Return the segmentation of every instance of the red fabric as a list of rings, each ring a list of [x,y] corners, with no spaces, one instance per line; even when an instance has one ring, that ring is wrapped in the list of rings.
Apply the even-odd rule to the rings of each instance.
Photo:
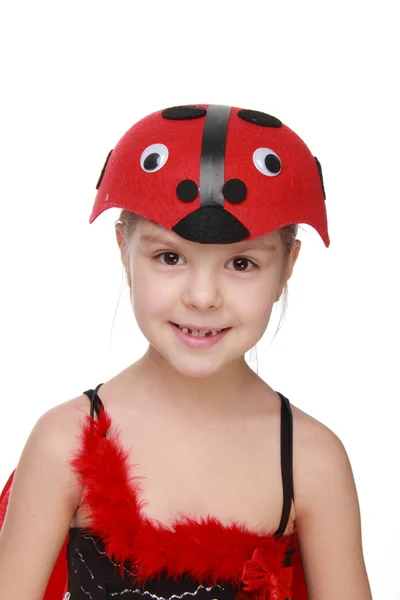
[[[108,438],[103,437],[111,425],[111,418],[105,409],[97,420],[85,415],[80,437],[80,445],[71,460],[71,465],[85,486],[82,502],[89,511],[91,526],[85,529],[104,540],[106,552],[123,565],[125,560],[135,561],[136,571],[134,581],[140,585],[165,568],[168,576],[177,577],[184,572],[197,579],[207,580],[214,583],[218,580],[238,584],[243,583],[239,595],[240,599],[253,598],[255,593],[271,600],[284,600],[287,586],[292,579],[292,600],[308,600],[304,576],[298,544],[297,532],[275,539],[272,535],[260,536],[237,522],[225,527],[214,515],[198,520],[183,516],[176,519],[171,529],[146,517],[141,510],[145,500],[140,498],[139,478],[133,475],[128,461],[129,451],[124,449],[118,441],[118,435]],[[62,600],[67,587],[66,545],[68,541],[68,536],[56,562],[44,596],[44,600]],[[6,484],[0,497],[0,528],[3,523],[14,473],[12,473]],[[264,578],[261,584],[252,583],[249,574],[255,563],[264,571]],[[281,567],[284,555],[289,545],[296,548],[289,567]]]
[[[1,493],[0,498],[0,524],[2,525],[4,521],[10,494],[12,482],[13,480],[15,471],[13,471],[10,476],[5,485]]]
[[[236,205],[225,201],[223,208],[243,224],[250,233],[248,241],[292,223],[307,223],[316,229],[328,248],[330,243],[324,194],[315,158],[300,137],[284,124],[279,128],[258,126],[240,119],[237,115],[239,108],[232,107],[229,120],[225,151],[224,180],[239,178],[245,183],[247,190],[246,200]],[[105,169],[95,200],[90,219],[90,224],[105,210],[111,207],[124,208],[155,222],[165,228],[170,229],[186,216],[200,208],[200,197],[190,202],[183,202],[178,199],[176,189],[179,182],[188,178],[200,186],[200,163],[202,140],[205,118],[173,121],[162,117],[161,110],[142,119],[127,131],[113,150]],[[167,146],[169,154],[165,165],[154,173],[145,172],[140,165],[141,154],[149,145],[159,142]],[[253,163],[253,152],[260,148],[272,149],[278,155],[282,163],[282,171],[276,176],[267,176],[259,171]]]
[[[242,581],[244,584],[243,591],[258,591],[258,600],[268,600],[268,596],[272,600],[279,600],[281,597],[286,599],[290,597],[293,577],[293,567],[280,567],[278,571],[274,573],[258,547],[254,552],[251,560],[245,562],[242,577]]]

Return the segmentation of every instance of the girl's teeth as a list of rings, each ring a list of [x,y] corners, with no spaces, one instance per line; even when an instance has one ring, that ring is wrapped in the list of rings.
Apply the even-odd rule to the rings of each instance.
[[[212,336],[217,334],[220,330],[214,330],[210,332],[204,330],[198,331],[194,330],[193,332],[187,328],[179,326],[180,329],[185,333],[193,336],[194,337],[204,337],[208,333]]]

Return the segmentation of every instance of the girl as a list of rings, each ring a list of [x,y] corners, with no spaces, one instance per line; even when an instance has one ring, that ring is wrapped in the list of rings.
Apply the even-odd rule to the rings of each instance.
[[[0,538],[0,600],[134,598],[175,598],[292,600],[371,600],[371,595],[363,558],[358,498],[346,451],[336,435],[269,386],[248,367],[243,355],[261,339],[268,325],[273,306],[286,290],[302,244],[296,239],[298,223],[309,223],[329,247],[322,168],[303,141],[277,118],[261,112],[218,105],[193,105],[169,108],[142,119],[125,134],[109,154],[98,181],[91,223],[110,206],[122,209],[115,228],[136,321],[150,345],[143,357],[110,380],[45,413],[34,427],[15,471],[2,493],[3,514],[9,505]]]

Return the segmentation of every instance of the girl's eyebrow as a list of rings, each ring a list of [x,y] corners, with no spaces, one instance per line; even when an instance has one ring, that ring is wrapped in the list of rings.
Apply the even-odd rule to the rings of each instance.
[[[244,242],[245,245],[241,247],[236,249],[236,252],[240,253],[242,252],[254,250],[263,250],[272,251],[276,250],[276,246],[272,243],[268,242],[264,239],[257,239],[251,240],[247,244]],[[143,234],[139,237],[141,242],[150,243],[162,243],[172,248],[176,248],[180,245],[179,242],[175,242],[163,237],[167,234],[162,232],[158,234]],[[222,244],[225,246],[228,246],[232,244]]]

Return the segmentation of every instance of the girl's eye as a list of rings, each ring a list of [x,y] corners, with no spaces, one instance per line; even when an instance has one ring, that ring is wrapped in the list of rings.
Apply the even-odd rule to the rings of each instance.
[[[246,263],[251,263],[255,269],[259,267],[254,262],[247,258],[243,257],[238,257],[231,260],[230,262],[236,262],[237,265],[239,265],[239,269],[233,269],[238,271],[247,272],[254,269],[248,269],[242,267],[246,267]],[[179,257],[180,255],[176,253],[168,252],[164,252],[155,256],[154,258],[158,259],[159,257],[164,256],[168,257],[165,263],[168,266],[175,266],[176,262],[174,263],[174,257]],[[172,256],[172,261],[171,259]]]
[[[245,272],[253,270],[254,269],[246,269],[242,267],[250,262],[253,266],[255,270],[259,267],[254,262],[249,259],[245,257],[238,257],[233,259],[229,262],[235,262],[240,265],[239,271]]]
[[[176,253],[168,252],[164,252],[155,256],[154,258],[157,259],[162,256],[164,256],[168,257],[168,261],[165,263],[163,263],[168,265],[166,266],[173,266],[173,264],[168,262],[172,256],[173,257],[180,256]],[[173,263],[173,260],[172,261]]]

